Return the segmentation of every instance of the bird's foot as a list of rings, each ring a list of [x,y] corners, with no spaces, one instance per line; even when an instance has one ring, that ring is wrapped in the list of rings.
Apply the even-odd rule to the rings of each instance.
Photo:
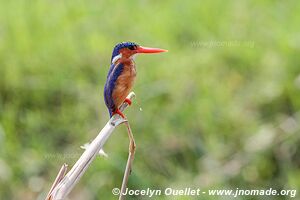
[[[112,115],[118,114],[119,115],[124,119],[126,119],[125,115],[118,109],[116,109],[113,113]]]
[[[132,102],[129,98],[125,98],[124,102],[126,102],[129,106],[133,103]]]

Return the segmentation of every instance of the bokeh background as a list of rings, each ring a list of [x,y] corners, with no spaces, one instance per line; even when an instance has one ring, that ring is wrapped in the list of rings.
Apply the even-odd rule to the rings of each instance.
[[[300,112],[300,14],[300,1],[247,1],[170,1],[100,1],[0,0],[0,7],[0,199],[44,199],[60,167],[65,162],[72,166],[82,153],[80,146],[94,138],[108,120],[108,115],[103,99],[103,89],[110,62],[111,53],[115,44],[124,41],[133,41],[145,46],[165,48],[169,53],[150,55],[141,55],[136,58],[138,76],[134,90],[137,96],[132,106],[126,110],[137,142],[137,151],[132,175],[129,181],[129,189],[162,189],[167,187],[180,188],[190,187],[204,189],[300,189],[300,136],[299,132]],[[111,192],[112,188],[120,186],[127,157],[128,143],[126,128],[121,125],[114,133],[104,147],[110,158],[97,158],[68,198],[77,200],[117,199]],[[174,197],[160,196],[152,199],[232,199],[228,197],[202,195],[198,197]],[[238,197],[233,199],[265,199],[266,198],[255,197]],[[288,196],[275,196],[269,199],[292,199]],[[127,199],[150,199],[146,197],[132,196]],[[300,199],[298,194],[294,199]]]

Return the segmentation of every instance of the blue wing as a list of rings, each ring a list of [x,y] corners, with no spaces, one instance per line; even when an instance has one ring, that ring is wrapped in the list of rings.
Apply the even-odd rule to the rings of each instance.
[[[107,78],[104,89],[104,97],[105,103],[108,109],[111,118],[113,112],[117,109],[115,105],[114,101],[112,97],[112,94],[115,87],[116,82],[118,78],[122,73],[124,68],[124,65],[121,63],[114,65],[113,63],[111,66],[108,73]]]

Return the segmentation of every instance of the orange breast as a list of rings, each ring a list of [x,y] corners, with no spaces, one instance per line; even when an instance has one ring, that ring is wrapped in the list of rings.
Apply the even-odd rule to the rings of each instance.
[[[124,64],[124,68],[122,73],[118,78],[116,82],[114,90],[112,94],[112,97],[115,104],[118,109],[123,102],[131,90],[133,86],[136,75],[136,70],[133,62],[126,64]]]

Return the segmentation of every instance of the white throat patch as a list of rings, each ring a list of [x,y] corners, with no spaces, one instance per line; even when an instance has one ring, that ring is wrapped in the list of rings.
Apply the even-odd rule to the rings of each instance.
[[[115,64],[117,60],[120,60],[118,59],[122,58],[122,54],[121,53],[119,54],[112,59],[112,64]]]

